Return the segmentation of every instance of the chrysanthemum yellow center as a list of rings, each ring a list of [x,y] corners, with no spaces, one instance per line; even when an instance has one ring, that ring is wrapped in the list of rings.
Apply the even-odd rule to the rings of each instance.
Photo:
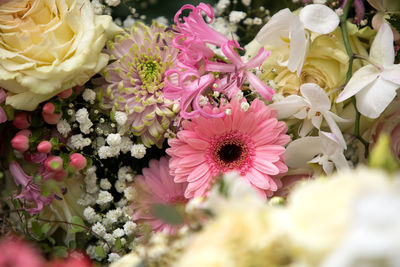
[[[160,71],[160,65],[156,60],[152,59],[149,59],[144,62],[140,64],[139,65],[138,67],[140,76],[142,80],[146,82],[150,82],[150,83],[158,80],[159,79]]]

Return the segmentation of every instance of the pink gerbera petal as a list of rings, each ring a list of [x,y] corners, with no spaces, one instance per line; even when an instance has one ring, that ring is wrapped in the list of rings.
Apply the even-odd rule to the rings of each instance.
[[[138,191],[138,195],[133,208],[133,214],[132,218],[140,223],[149,223],[155,231],[166,231],[170,233],[176,232],[182,225],[170,225],[155,216],[152,212],[155,205],[160,204],[168,205],[178,207],[187,201],[184,195],[187,183],[174,183],[174,177],[170,175],[169,158],[162,157],[159,161],[154,159],[149,162],[149,168],[144,168],[142,171],[143,175],[136,176],[136,187]]]
[[[267,106],[257,99],[252,102],[250,107],[246,112],[240,108],[241,101],[235,98],[223,107],[231,109],[231,114],[220,118],[208,118],[200,117],[194,118],[188,123],[184,120],[182,134],[178,134],[176,138],[168,140],[171,147],[166,152],[171,156],[170,165],[171,174],[175,177],[174,181],[178,183],[183,182],[188,183],[185,193],[185,197],[190,197],[205,195],[219,174],[224,174],[235,169],[241,174],[243,179],[254,187],[265,196],[269,196],[281,186],[279,179],[287,170],[282,157],[285,150],[284,145],[291,139],[286,134],[286,124],[278,121],[275,112],[271,112]]]

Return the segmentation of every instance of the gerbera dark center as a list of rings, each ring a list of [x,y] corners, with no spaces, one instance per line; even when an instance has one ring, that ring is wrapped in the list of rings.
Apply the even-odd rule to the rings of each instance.
[[[235,133],[230,133],[226,135],[221,137],[219,141],[218,139],[213,147],[213,154],[214,162],[217,164],[218,168],[225,169],[223,170],[239,169],[243,166],[248,158],[248,146],[241,136]]]
[[[239,159],[242,153],[242,148],[240,145],[234,144],[225,144],[227,145],[223,145],[218,152],[218,155],[220,159],[226,163],[230,163],[235,161]]]

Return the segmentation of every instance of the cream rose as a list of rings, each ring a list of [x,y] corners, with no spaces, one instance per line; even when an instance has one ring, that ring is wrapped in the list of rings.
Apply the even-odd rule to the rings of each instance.
[[[6,103],[17,109],[28,110],[34,110],[38,104],[52,97],[62,91],[76,85],[82,85],[107,64],[109,57],[101,52],[108,38],[120,29],[113,23],[111,16],[98,16],[94,14],[93,8],[89,0],[14,0],[0,4],[0,86],[6,89],[9,93]]]
[[[259,77],[265,82],[269,84],[276,89],[278,93],[284,96],[300,94],[300,86],[305,83],[316,83],[327,92],[338,89],[344,84],[348,65],[348,57],[345,48],[340,28],[338,28],[329,34],[321,34],[311,33],[307,55],[302,70],[299,76],[294,72],[289,71],[287,67],[279,64],[279,62],[285,62],[289,57],[289,46],[265,46],[264,48],[271,51],[271,55],[263,64],[261,68],[262,72]],[[368,56],[367,49],[369,45],[369,40],[374,33],[369,27],[360,32],[354,24],[348,23],[348,27],[350,36],[350,40],[354,53],[366,56]],[[246,48],[250,56],[256,53],[261,46],[255,39]],[[355,60],[353,70],[360,69],[362,63],[360,60]]]

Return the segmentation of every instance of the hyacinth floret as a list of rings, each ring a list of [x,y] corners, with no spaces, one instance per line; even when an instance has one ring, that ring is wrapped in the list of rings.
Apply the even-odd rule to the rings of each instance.
[[[162,145],[165,131],[170,128],[171,123],[178,111],[178,107],[175,102],[164,98],[162,91],[164,87],[164,73],[171,68],[175,67],[175,60],[179,51],[172,46],[173,33],[162,26],[154,22],[150,27],[139,22],[134,25],[130,31],[117,36],[114,42],[109,42],[107,52],[110,54],[111,60],[116,60],[108,65],[103,72],[104,83],[100,91],[101,103],[103,107],[112,109],[112,116],[118,111],[127,113],[127,120],[120,130],[123,132],[130,132],[139,137],[140,141],[148,147],[155,144],[160,147]]]

